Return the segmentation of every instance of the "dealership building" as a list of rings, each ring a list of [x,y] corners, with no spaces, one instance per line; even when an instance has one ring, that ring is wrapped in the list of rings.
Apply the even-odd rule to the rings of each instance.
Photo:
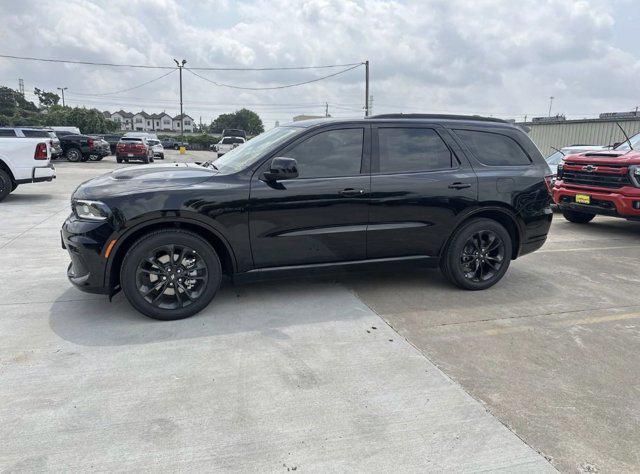
[[[628,112],[626,113],[603,113],[596,119],[589,119],[567,120],[564,116],[546,117],[537,118],[527,122],[520,122],[516,124],[527,130],[530,137],[538,147],[544,156],[548,156],[554,152],[553,148],[560,148],[573,145],[611,145],[624,141],[625,137],[620,128],[621,126],[629,138],[640,131],[640,114],[636,112]]]

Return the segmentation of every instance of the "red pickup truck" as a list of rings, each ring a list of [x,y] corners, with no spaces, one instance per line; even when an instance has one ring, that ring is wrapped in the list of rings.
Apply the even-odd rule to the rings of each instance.
[[[597,215],[605,215],[625,218],[631,220],[640,220],[640,134],[638,134],[612,150],[601,150],[566,156],[558,168],[558,175],[553,188],[553,199],[567,220],[577,223],[588,223]]]

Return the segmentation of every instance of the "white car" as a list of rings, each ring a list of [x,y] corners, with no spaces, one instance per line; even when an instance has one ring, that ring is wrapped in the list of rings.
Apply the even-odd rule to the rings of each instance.
[[[582,153],[589,151],[594,151],[608,149],[610,147],[595,145],[573,145],[571,146],[563,147],[547,157],[545,159],[550,168],[553,175],[557,175],[557,168],[565,156],[573,154],[577,154]]]
[[[221,156],[231,150],[245,143],[247,141],[241,137],[230,136],[226,136],[221,139],[214,147],[218,155]]]
[[[154,154],[154,158],[164,159],[164,148],[159,139],[148,139],[147,141],[148,145],[152,148]]]
[[[0,202],[21,184],[49,181],[55,179],[55,169],[51,162],[51,140],[47,138],[18,136],[14,128],[0,128]]]

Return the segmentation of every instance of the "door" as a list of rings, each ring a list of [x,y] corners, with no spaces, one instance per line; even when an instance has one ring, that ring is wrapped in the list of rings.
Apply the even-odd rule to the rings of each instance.
[[[451,233],[458,214],[477,202],[477,178],[458,146],[445,129],[435,126],[407,125],[380,125],[373,128],[373,160],[372,164],[370,221],[367,232],[367,258],[399,257],[416,255],[438,256],[441,248]]]
[[[370,128],[366,126],[344,126],[309,132],[280,152],[279,156],[297,159],[299,178],[267,183],[261,179],[262,173],[269,168],[270,159],[255,173],[252,179],[249,209],[249,223],[254,264],[256,268],[305,264],[325,263],[364,259],[366,255],[366,227],[368,219],[368,203],[370,187],[369,163],[370,157]]]

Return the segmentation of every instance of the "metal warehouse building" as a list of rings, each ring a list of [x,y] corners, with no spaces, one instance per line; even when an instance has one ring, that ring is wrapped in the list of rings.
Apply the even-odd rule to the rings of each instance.
[[[576,144],[601,145],[611,145],[625,140],[624,136],[616,122],[622,126],[629,137],[640,132],[640,116],[606,117],[610,114],[602,114],[601,118],[593,119],[536,121],[532,122],[521,122],[516,124],[527,130],[530,137],[538,147],[544,156],[548,156],[554,151],[552,147],[559,148]]]

